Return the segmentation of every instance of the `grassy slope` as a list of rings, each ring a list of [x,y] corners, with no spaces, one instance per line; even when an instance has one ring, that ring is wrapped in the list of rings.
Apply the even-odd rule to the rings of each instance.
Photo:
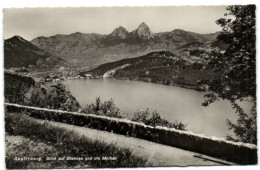
[[[57,127],[53,127],[46,123],[43,124],[38,122],[26,115],[10,113],[5,113],[5,125],[6,133],[10,135],[21,136],[25,137],[24,141],[31,142],[35,145],[39,146],[40,145],[45,148],[36,149],[33,155],[43,157],[48,155],[51,156],[58,156],[84,157],[101,156],[108,156],[117,157],[117,161],[101,161],[103,160],[95,161],[72,161],[62,162],[65,163],[61,166],[59,162],[54,162],[50,165],[46,165],[47,167],[56,168],[80,167],[83,168],[87,165],[88,166],[97,168],[106,167],[137,167],[144,166],[146,161],[138,157],[133,156],[129,149],[120,149],[113,145],[108,145],[101,141],[89,141],[84,138],[73,131],[65,131],[61,128]],[[41,167],[41,165],[44,161],[36,163],[24,162],[22,164],[18,164],[12,159],[16,154],[20,156],[32,156],[30,154],[35,147],[29,147],[29,148],[25,145],[20,145],[20,144],[15,147],[7,147],[8,154],[6,160],[7,168],[32,168]],[[49,150],[53,148],[53,152],[50,155]],[[40,143],[46,143],[51,145],[43,145]],[[12,150],[12,153],[8,152]]]
[[[6,156],[6,164],[7,168],[18,168],[16,169],[25,168],[54,168],[52,167],[61,168],[69,167],[73,168],[74,167],[69,165],[68,161],[59,161],[61,162],[53,161],[14,161],[15,157],[16,157],[20,158],[29,156],[32,157],[45,157],[43,158],[50,157],[57,157],[60,155],[59,151],[55,147],[48,143],[43,142],[30,139],[23,136],[13,135],[6,134],[5,136]]]

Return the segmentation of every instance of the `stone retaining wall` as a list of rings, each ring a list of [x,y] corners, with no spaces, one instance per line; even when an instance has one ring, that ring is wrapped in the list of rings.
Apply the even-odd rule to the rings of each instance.
[[[221,138],[209,137],[202,135],[195,134],[191,132],[187,131],[182,131],[171,128],[162,127],[158,126],[154,127],[145,125],[142,123],[135,122],[128,120],[124,119],[120,119],[102,116],[72,112],[63,111],[57,110],[53,110],[42,108],[32,107],[15,104],[5,103],[5,108],[8,112],[15,113],[24,113],[30,116],[35,118],[66,123],[78,126],[80,126],[102,130],[143,139],[179,148],[192,151],[211,156],[219,158],[240,164],[257,164],[257,146],[252,144],[247,144],[239,142],[231,142]]]

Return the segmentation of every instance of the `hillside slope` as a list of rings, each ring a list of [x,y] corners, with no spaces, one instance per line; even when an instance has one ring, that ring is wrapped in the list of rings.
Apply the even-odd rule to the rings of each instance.
[[[218,75],[213,69],[208,67],[206,63],[196,62],[191,62],[182,59],[178,56],[170,52],[166,51],[161,51],[157,52],[153,52],[146,55],[134,58],[125,59],[114,62],[107,63],[100,66],[90,71],[81,73],[82,76],[87,73],[93,74],[94,78],[95,76],[112,77],[120,79],[125,79],[142,81],[155,83],[169,85],[176,85],[199,90],[199,86],[198,82],[203,80],[207,80],[214,79]]]
[[[30,65],[37,66],[38,66],[38,69],[45,67],[45,68],[49,68],[53,67],[58,64],[65,64],[66,62],[60,58],[54,56],[42,50],[28,41],[19,36],[15,36],[11,38],[4,41],[4,67],[8,69],[14,67],[29,67]]]

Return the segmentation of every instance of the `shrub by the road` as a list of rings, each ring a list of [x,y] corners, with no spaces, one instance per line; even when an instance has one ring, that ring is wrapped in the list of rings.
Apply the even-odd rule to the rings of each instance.
[[[173,128],[181,130],[185,130],[186,126],[186,125],[180,122],[174,121],[176,122],[170,122],[164,118],[162,118],[160,114],[156,111],[150,112],[148,108],[144,111],[136,111],[131,119],[133,121],[144,123],[145,125],[156,126],[162,126],[170,128]],[[107,101],[101,101],[100,97],[96,97],[96,102],[86,106],[81,112],[84,113],[88,114],[92,114],[104,116],[119,118],[127,118],[127,114],[121,111],[119,107],[116,107],[115,103],[113,99],[111,99]]]
[[[111,117],[121,118],[125,118],[125,113],[122,113],[120,109],[121,108],[116,107],[115,103],[113,99],[111,99],[107,101],[101,101],[100,97],[97,97],[95,103],[92,103],[86,106],[81,112],[83,113],[99,115]]]
[[[175,121],[174,123],[172,122],[170,122],[164,118],[161,118],[160,114],[156,111],[150,112],[149,109],[144,110],[146,111],[141,110],[134,113],[134,115],[131,121],[142,122],[147,125],[156,126],[162,126],[170,128],[173,128],[181,130],[185,130],[186,126],[186,125],[180,122]]]

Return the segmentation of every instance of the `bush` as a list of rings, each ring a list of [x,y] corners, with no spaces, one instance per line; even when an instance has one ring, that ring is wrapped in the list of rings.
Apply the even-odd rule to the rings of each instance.
[[[178,122],[177,121],[173,123],[166,120],[164,119],[166,118],[161,118],[160,114],[156,111],[153,111],[151,114],[148,108],[144,111],[142,110],[135,112],[133,118],[130,120],[143,123],[147,125],[156,126],[161,126],[178,129],[181,130],[185,130],[186,126],[185,124]],[[116,107],[113,99],[111,99],[107,101],[102,102],[100,98],[101,97],[97,97],[95,103],[88,105],[81,111],[82,113],[99,115],[104,116],[119,118],[126,118],[128,114],[120,112],[120,108]]]
[[[77,111],[80,109],[80,105],[76,99],[71,94],[66,88],[63,84],[59,83],[55,84],[57,85],[53,85],[48,88],[49,87],[43,86],[39,86],[31,88],[26,94],[25,97],[24,102],[26,105],[39,107],[46,108],[63,110],[68,111]]]
[[[111,99],[107,101],[102,102],[99,96],[98,98],[97,96],[96,101],[96,102],[86,106],[81,112],[83,113],[99,115],[111,117],[121,118],[125,118],[126,117],[125,113],[122,113],[119,108],[115,106],[115,103],[113,99]]]
[[[147,124],[149,119],[148,116],[149,118],[150,113],[148,107],[145,111],[141,110],[134,113],[134,115],[132,119],[132,121],[141,122],[145,124]]]
[[[4,90],[5,102],[16,103],[23,104],[24,100],[24,96],[28,91],[30,88],[35,86],[35,81],[31,78],[8,73],[4,73]]]
[[[36,83],[33,79],[29,77],[25,77],[8,73],[5,73],[5,88],[4,90],[5,102],[15,103],[22,104],[39,107],[46,108],[56,109],[68,111],[77,111],[80,109],[80,105],[76,99],[71,94],[62,83],[58,83],[55,85],[50,86],[50,87],[42,85],[36,85]]]
[[[173,123],[168,121],[164,118],[161,118],[160,114],[156,111],[153,111],[152,114],[150,112],[148,108],[147,107],[146,111],[139,111],[135,112],[133,117],[131,121],[142,122],[147,125],[156,126],[162,126],[170,128],[173,128],[181,130],[186,130],[186,125],[180,122],[177,122],[177,121]]]

